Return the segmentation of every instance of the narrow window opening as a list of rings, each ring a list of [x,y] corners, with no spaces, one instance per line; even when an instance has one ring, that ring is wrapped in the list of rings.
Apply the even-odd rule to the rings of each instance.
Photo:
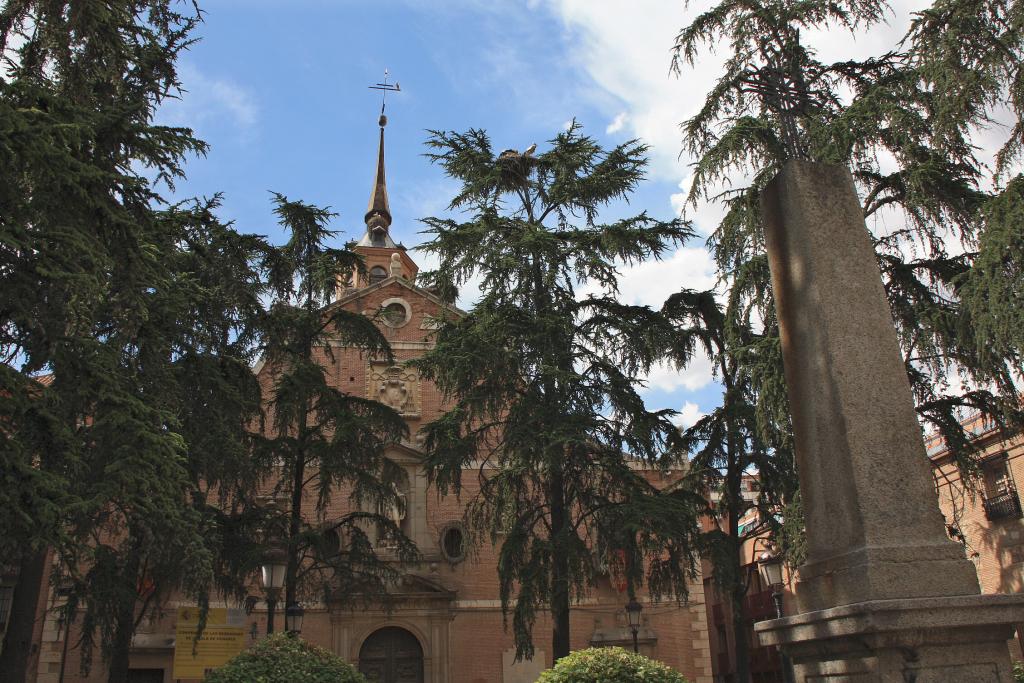
[[[381,281],[387,278],[387,272],[382,266],[375,266],[370,269],[369,277],[369,281],[371,285]]]

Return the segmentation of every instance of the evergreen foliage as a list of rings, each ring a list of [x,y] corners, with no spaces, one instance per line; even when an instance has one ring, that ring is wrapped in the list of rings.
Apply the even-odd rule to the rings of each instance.
[[[1,472],[9,481],[0,501],[4,551],[16,548],[30,556],[52,546],[58,554],[66,617],[81,619],[83,667],[88,668],[94,646],[99,645],[115,681],[125,679],[131,638],[138,623],[174,590],[204,604],[215,583],[214,566],[227,541],[226,515],[207,504],[208,491],[217,490],[219,504],[244,488],[247,470],[244,427],[258,409],[258,389],[248,368],[252,350],[252,317],[259,307],[260,285],[255,263],[263,242],[239,234],[215,219],[216,199],[167,207],[159,193],[160,182],[172,188],[186,156],[207,149],[188,129],[154,125],[153,116],[161,101],[178,93],[175,59],[190,44],[200,16],[194,5],[161,0],[73,3],[8,0],[0,11],[0,350]],[[17,647],[5,647],[0,662],[0,679],[17,680],[24,674]],[[35,602],[26,622],[9,624],[8,635],[30,632]]]
[[[960,303],[959,329],[968,329],[973,337],[972,351],[978,363],[1006,363],[1020,377],[1024,339],[1019,322],[1024,231],[1018,218],[1022,179],[1020,175],[1024,135],[1024,95],[1021,65],[1024,54],[1024,4],[1010,0],[982,1],[936,0],[930,7],[916,15],[903,42],[913,65],[913,74],[934,97],[929,129],[936,147],[952,157],[972,143],[979,132],[1000,145],[992,169],[972,158],[967,161],[980,177],[984,193],[983,201],[972,215],[972,228],[965,237],[966,248],[961,269],[951,279],[952,294]],[[982,406],[982,412],[1000,427],[1021,428],[1020,407],[1011,398],[1018,387],[1004,381],[997,384],[1003,402]],[[955,455],[964,450],[962,440],[950,437],[951,429],[942,429],[944,438],[953,445]],[[976,473],[973,462],[960,456],[961,472]]]
[[[404,562],[417,558],[416,548],[391,519],[378,512],[402,504],[396,489],[403,471],[382,455],[385,447],[407,436],[407,425],[396,411],[378,402],[331,387],[327,373],[337,362],[333,344],[368,356],[393,360],[388,342],[372,318],[331,305],[339,277],[365,270],[360,256],[349,248],[331,248],[325,243],[336,234],[327,227],[333,215],[329,210],[274,194],[275,212],[290,238],[285,245],[269,251],[264,262],[273,299],[264,326],[263,360],[274,382],[266,399],[264,438],[256,451],[265,473],[274,479],[275,491],[289,495],[286,511],[268,521],[268,543],[281,542],[288,548],[285,605],[342,586],[336,597],[383,593],[385,581],[395,576],[396,568],[377,557],[375,527],[394,546],[397,558]],[[337,519],[324,517],[332,495],[345,490],[354,510]],[[314,520],[303,515],[303,501],[313,497]]]
[[[978,215],[979,226],[978,249],[969,269],[956,280],[957,290],[965,312],[965,317],[973,323],[977,348],[996,358],[1012,358],[1014,367],[1021,368],[1024,346],[1024,268],[1024,177],[1016,176],[1006,187],[983,206]]]
[[[211,590],[242,592],[243,573],[214,573],[238,520],[230,508],[242,503],[255,481],[246,426],[259,410],[259,389],[249,368],[261,286],[254,262],[263,249],[262,239],[240,235],[218,222],[211,212],[216,201],[186,207],[173,207],[156,215],[156,233],[168,241],[157,248],[166,276],[152,286],[145,318],[136,328],[103,338],[96,347],[117,354],[124,365],[93,368],[77,390],[90,397],[78,433],[89,445],[71,488],[84,502],[66,511],[70,541],[62,557],[70,597],[65,609],[69,617],[82,607],[83,655],[98,641],[111,665],[111,678],[122,659],[125,666],[132,633],[145,616],[157,612],[165,599],[177,590],[205,605]],[[61,387],[68,377],[57,370],[53,387]]]
[[[593,648],[577,651],[559,661],[554,667],[543,672],[537,683],[687,683],[687,679],[677,671],[661,663],[638,654],[631,653],[622,648]]]
[[[356,669],[339,657],[322,648],[313,646],[299,638],[283,634],[274,634],[263,639],[250,649],[238,655],[226,664],[207,675],[204,680],[208,683],[293,683],[300,681],[307,683],[366,683],[366,679]]]
[[[518,657],[532,655],[532,629],[538,610],[547,606],[553,617],[552,653],[557,660],[569,653],[569,610],[571,601],[585,593],[603,563],[625,574],[633,587],[647,581],[651,594],[685,598],[687,577],[692,576],[698,496],[683,485],[661,492],[635,466],[669,469],[681,454],[671,411],[648,412],[635,387],[668,342],[668,329],[657,311],[621,303],[616,297],[617,266],[660,256],[670,246],[690,236],[689,227],[680,221],[661,222],[643,214],[604,223],[598,213],[610,202],[626,198],[643,177],[646,147],[634,140],[605,151],[574,124],[550,142],[550,149],[539,156],[506,151],[497,156],[485,131],[432,132],[429,157],[462,185],[449,208],[466,213],[466,220],[426,218],[432,239],[421,248],[438,256],[441,264],[426,280],[446,297],[479,274],[482,298],[464,318],[446,321],[438,332],[434,349],[416,362],[424,377],[433,380],[451,403],[451,409],[425,428],[428,474],[441,492],[473,490],[466,512],[470,528],[500,544],[498,569],[503,610],[511,613]],[[462,479],[466,468],[477,469],[481,475],[472,484]]]
[[[117,334],[116,324],[137,325],[145,316],[147,285],[159,282],[162,277],[152,241],[156,220],[151,204],[156,197],[150,184],[133,170],[133,161],[168,179],[180,177],[183,156],[206,148],[186,130],[151,125],[154,108],[177,84],[173,65],[198,17],[168,12],[146,16],[161,3],[126,2],[103,11],[69,10],[60,3],[6,2],[0,12],[0,52],[4,69],[0,83],[0,184],[3,228],[0,255],[0,301],[4,415],[35,422],[30,434],[17,429],[5,430],[4,473],[20,472],[25,486],[4,490],[20,494],[3,500],[5,539],[23,546],[25,541],[53,541],[60,532],[59,510],[67,506],[54,494],[72,480],[71,461],[35,468],[30,461],[38,453],[70,453],[74,427],[66,418],[90,400],[84,388],[75,396],[70,378],[56,385],[53,395],[62,395],[56,406],[34,381],[33,374],[50,371],[87,373],[92,365],[116,365],[118,358],[108,358],[97,336]],[[39,439],[55,441],[53,449],[38,450]]]
[[[1024,54],[1024,4],[1014,0],[935,0],[930,7],[916,14],[905,38],[916,74],[935,96],[932,129],[942,149],[959,149],[972,131],[980,127],[993,132],[1001,129],[1007,131],[997,155],[994,171],[997,178],[1011,171],[1020,160],[1024,144],[1024,84],[1021,64]],[[1011,125],[1005,128],[997,123],[1005,120],[1008,111]]]
[[[793,497],[790,503],[782,509],[782,524],[776,535],[778,543],[778,548],[789,567],[798,567],[803,564],[806,558],[806,538],[804,532],[805,521],[801,496],[799,490]]]
[[[690,454],[691,477],[716,505],[709,505],[708,516],[718,522],[702,534],[702,556],[710,559],[716,588],[730,600],[738,679],[749,678],[747,636],[748,627],[745,599],[750,578],[742,573],[741,555],[744,544],[776,526],[775,513],[795,494],[796,482],[789,422],[784,415],[771,415],[763,406],[785,403],[784,396],[765,401],[760,394],[771,386],[758,380],[757,371],[781,362],[774,320],[766,321],[764,333],[756,333],[748,317],[731,309],[733,301],[723,310],[712,291],[700,292],[685,290],[670,297],[662,310],[677,332],[671,356],[681,367],[689,363],[696,352],[707,355],[712,361],[715,378],[723,384],[722,404],[683,431],[683,445]],[[754,501],[745,495],[744,478],[756,472],[760,493]],[[741,528],[739,522],[755,507],[758,511],[758,523]]]

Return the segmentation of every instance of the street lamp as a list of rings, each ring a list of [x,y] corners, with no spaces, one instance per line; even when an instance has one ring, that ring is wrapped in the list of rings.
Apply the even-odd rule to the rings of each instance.
[[[261,569],[262,584],[267,596],[267,635],[274,632],[274,613],[278,596],[284,584],[287,567],[287,554],[279,548],[273,548],[266,552]]]
[[[301,633],[301,629],[304,616],[304,610],[298,603],[292,603],[287,607],[285,611],[286,629],[289,634],[296,636]]]
[[[638,653],[638,636],[641,620],[642,605],[632,596],[625,607],[629,625],[632,635],[634,653]]]
[[[784,614],[783,601],[783,589],[784,585],[783,572],[783,557],[769,549],[763,552],[758,558],[758,566],[763,582],[771,588],[777,618],[782,618]],[[788,656],[780,649],[780,656],[785,683],[793,683],[794,676]]]
[[[758,557],[758,565],[763,582],[772,589],[775,603],[776,613],[777,618],[783,617],[782,591],[782,586],[784,585],[783,572],[783,561],[781,557],[770,550],[766,550]]]

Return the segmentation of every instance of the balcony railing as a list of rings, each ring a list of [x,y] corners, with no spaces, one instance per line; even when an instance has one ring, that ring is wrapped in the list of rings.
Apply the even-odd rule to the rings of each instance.
[[[986,516],[988,520],[993,521],[1005,519],[1014,519],[1022,517],[1022,508],[1020,500],[1015,489],[1011,488],[1005,492],[1005,493],[985,498],[983,502]]]

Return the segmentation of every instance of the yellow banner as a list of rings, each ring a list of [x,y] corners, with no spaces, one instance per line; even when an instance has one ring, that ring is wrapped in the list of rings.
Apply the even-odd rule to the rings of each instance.
[[[243,611],[223,608],[212,608],[208,610],[206,626],[199,641],[194,643],[200,612],[199,607],[179,607],[176,624],[173,678],[178,679],[195,679],[202,680],[209,671],[223,665],[243,650],[245,646],[245,620]]]

